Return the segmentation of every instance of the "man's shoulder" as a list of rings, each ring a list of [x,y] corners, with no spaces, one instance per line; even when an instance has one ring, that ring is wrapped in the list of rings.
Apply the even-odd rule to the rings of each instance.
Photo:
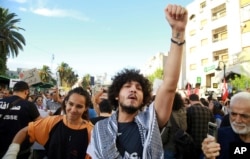
[[[99,117],[90,118],[90,121],[94,124],[95,124],[100,121],[105,119],[109,117],[97,116]]]
[[[0,101],[9,102],[13,102],[15,100],[20,99],[18,98],[22,99],[18,96],[14,95],[12,96],[11,96],[0,99]]]
[[[232,128],[231,126],[227,126],[225,127],[221,127],[218,129],[218,133],[222,134],[226,134],[224,135],[229,134],[235,134],[235,133]]]
[[[205,106],[201,105],[203,104],[196,103],[198,104],[194,104],[187,108],[187,110],[198,109],[210,110],[209,109],[209,108]]]
[[[187,114],[199,113],[212,115],[212,113],[210,109],[208,107],[200,105],[192,105],[194,106],[189,106],[191,107],[187,108]]]
[[[28,107],[32,106],[36,107],[35,103],[31,102],[27,100],[23,100],[25,99],[22,100],[21,98],[21,100],[16,103],[19,104],[22,106],[28,106]]]
[[[95,132],[105,132],[110,131],[108,129],[111,125],[111,128],[113,124],[114,126],[114,122],[111,122],[111,121],[110,117],[107,117],[107,118],[97,121],[96,122],[94,128],[94,129],[98,130]]]

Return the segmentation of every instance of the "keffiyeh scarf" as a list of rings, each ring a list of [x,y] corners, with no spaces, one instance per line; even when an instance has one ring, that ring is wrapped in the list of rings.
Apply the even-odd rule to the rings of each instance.
[[[129,156],[122,157],[119,152],[116,146],[116,142],[118,130],[117,116],[117,112],[110,117],[106,119],[97,122],[92,132],[91,140],[88,148],[87,152],[92,158],[97,159],[129,159]],[[163,151],[161,138],[157,120],[155,111],[153,103],[142,111],[135,117],[135,121],[137,124],[141,135],[141,139],[143,144],[143,159],[163,159]]]

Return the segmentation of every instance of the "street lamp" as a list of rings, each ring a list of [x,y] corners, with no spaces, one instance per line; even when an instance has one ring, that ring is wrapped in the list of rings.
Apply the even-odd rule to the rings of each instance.
[[[223,74],[224,72],[223,77],[225,81],[226,79],[226,66],[224,62],[223,61],[219,61],[217,68],[214,70],[219,71],[221,71],[222,70],[220,66],[220,63],[223,63]]]

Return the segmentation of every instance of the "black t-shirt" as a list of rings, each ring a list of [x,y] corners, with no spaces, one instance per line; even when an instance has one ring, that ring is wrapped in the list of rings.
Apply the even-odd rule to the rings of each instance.
[[[52,129],[49,135],[49,139],[45,145],[45,148],[47,152],[47,155],[49,159],[84,159],[86,155],[86,151],[88,146],[88,133],[87,128],[76,130],[69,128],[64,124],[62,120],[56,124]]]
[[[3,119],[0,119],[0,158],[3,152],[4,154],[7,150],[14,137],[19,130],[27,126],[29,122],[34,121],[36,118],[40,116],[39,112],[35,104],[26,100],[22,99],[15,104],[9,111],[7,109],[10,104],[11,103],[18,99],[20,99],[20,97],[16,96],[12,96],[2,99],[0,99],[0,117],[4,114],[6,114]],[[27,149],[30,145],[28,141],[29,140],[25,140],[21,146],[20,152],[21,151]]]
[[[131,122],[127,123],[118,123],[118,134],[117,143],[117,147],[121,155],[124,157],[126,152],[126,156],[129,156],[129,158],[136,158],[141,159],[142,157],[143,148],[141,138],[137,124],[134,122]]]

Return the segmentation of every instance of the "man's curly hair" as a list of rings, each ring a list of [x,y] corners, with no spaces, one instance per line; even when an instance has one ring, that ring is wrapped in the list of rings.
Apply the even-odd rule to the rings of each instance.
[[[151,82],[145,77],[141,74],[140,75],[140,70],[132,69],[127,69],[125,68],[114,76],[113,81],[108,90],[108,98],[112,106],[116,109],[118,106],[118,102],[116,99],[116,97],[118,97],[120,91],[123,85],[128,82],[134,81],[139,82],[142,88],[143,96],[143,101],[142,105],[146,106],[147,105],[150,103],[152,98],[151,99],[152,86]]]

